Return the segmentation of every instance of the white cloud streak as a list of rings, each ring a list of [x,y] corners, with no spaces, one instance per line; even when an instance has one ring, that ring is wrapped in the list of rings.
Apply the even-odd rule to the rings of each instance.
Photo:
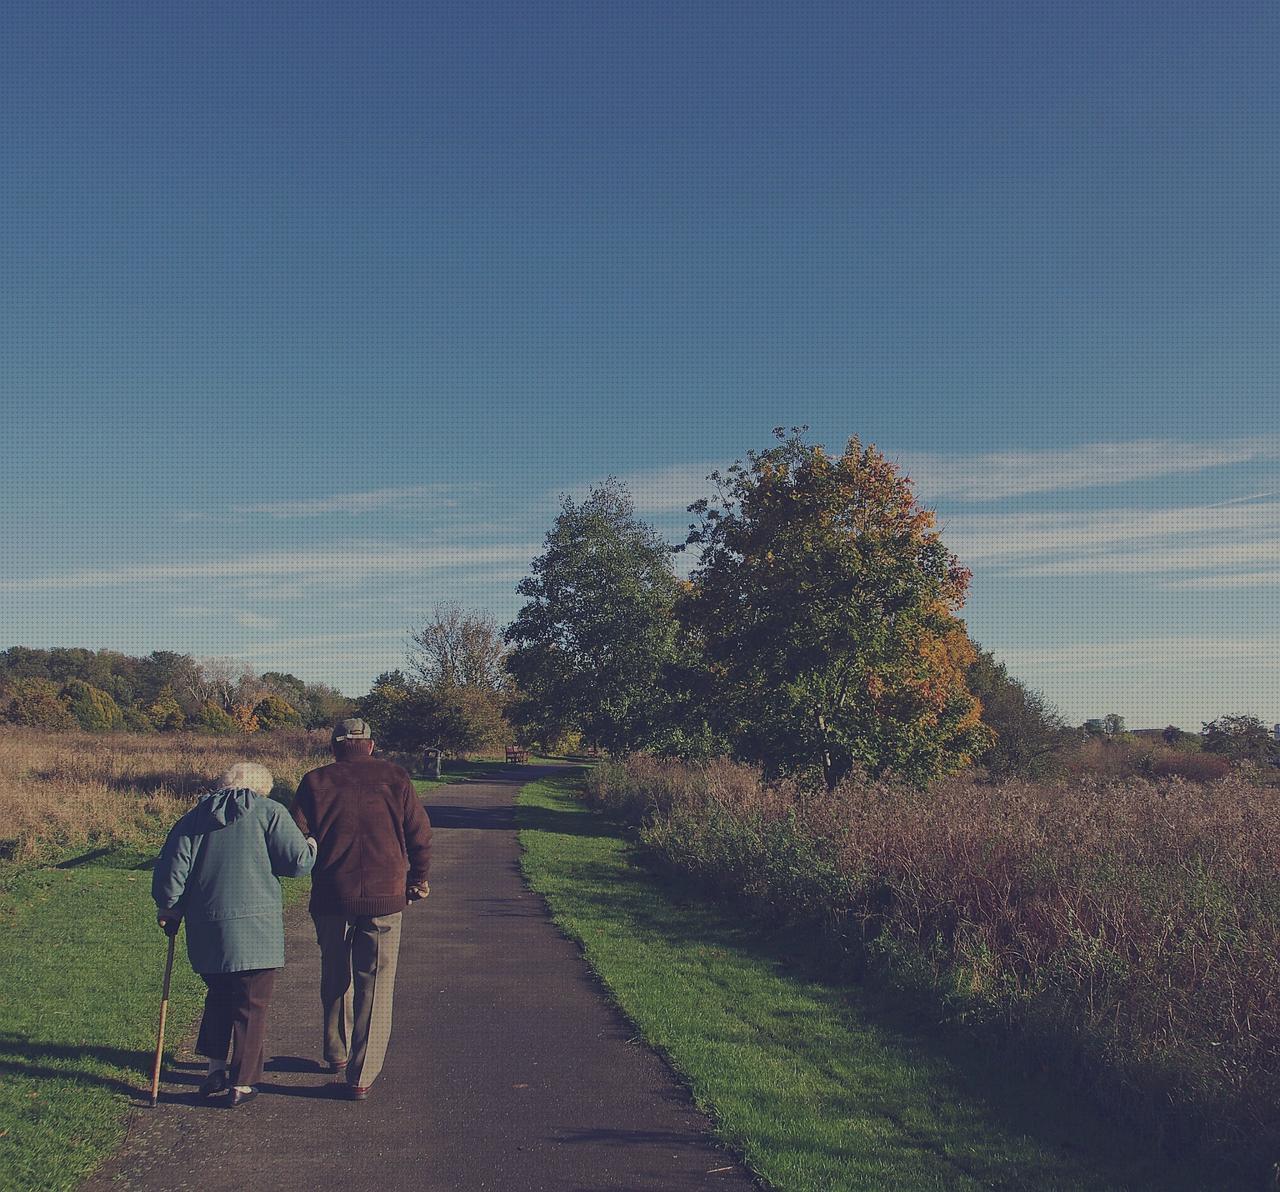
[[[1155,509],[1128,508],[1079,511],[958,515],[940,519],[944,543],[965,563],[976,569],[1028,577],[1132,574],[1164,577],[1161,586],[1176,588],[1238,588],[1276,582],[1280,576],[1261,569],[1270,564],[1280,570],[1280,502],[1254,503]],[[1189,575],[1198,571],[1212,571],[1208,576]]]
[[[1014,672],[1048,669],[1058,673],[1160,668],[1183,668],[1189,665],[1220,668],[1223,662],[1265,669],[1280,666],[1280,640],[1272,636],[1247,638],[1189,637],[1168,636],[1111,643],[1093,642],[1047,648],[1036,647],[1004,649],[998,655]]]
[[[917,493],[928,502],[947,500],[988,502],[1035,494],[1117,486],[1147,480],[1190,474],[1227,466],[1280,460],[1280,435],[1260,435],[1209,443],[1191,443],[1168,439],[1090,443],[1063,449],[980,453],[967,455],[918,452],[887,453],[914,480]]]
[[[153,563],[106,569],[91,569],[63,574],[0,579],[0,592],[25,592],[88,589],[130,585],[137,586],[195,581],[256,582],[309,577],[347,584],[380,575],[423,572],[528,562],[541,550],[539,544],[521,544],[456,547],[451,546],[413,547],[367,543],[323,550],[270,553],[233,559]]]
[[[445,495],[452,490],[447,485],[417,485],[415,486],[393,487],[370,491],[338,494],[312,498],[274,501],[235,506],[232,512],[240,514],[263,514],[278,518],[303,518],[334,514],[360,515],[373,512],[416,509],[425,504],[436,501],[449,508],[457,503]]]

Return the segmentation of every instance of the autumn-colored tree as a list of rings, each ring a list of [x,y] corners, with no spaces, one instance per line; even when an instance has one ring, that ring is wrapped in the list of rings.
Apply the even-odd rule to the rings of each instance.
[[[298,710],[290,703],[279,695],[272,693],[263,697],[253,708],[253,714],[257,720],[258,728],[263,731],[272,731],[276,729],[288,727],[301,727],[304,721]]]
[[[705,644],[720,721],[739,756],[761,762],[771,773],[812,772],[833,786],[855,767],[920,783],[963,766],[993,738],[964,679],[976,653],[957,614],[971,576],[945,547],[934,527],[934,514],[916,504],[908,478],[873,448],[853,438],[839,458],[804,440],[804,428],[777,429],[778,445],[711,477],[721,493],[716,502],[700,501],[689,508],[698,518],[687,541],[703,550],[683,602],[683,614]]]
[[[163,731],[181,728],[186,723],[186,718],[172,690],[166,686],[161,688],[155,699],[146,707],[145,712],[148,718],[155,727]]]
[[[42,677],[19,677],[7,680],[0,690],[0,720],[21,726],[42,728],[63,731],[76,727],[76,721],[71,711],[70,701],[61,695],[58,684]]]
[[[250,703],[234,702],[228,710],[228,714],[236,726],[238,731],[245,734],[251,734],[259,731],[260,723],[255,712],[255,705]]]

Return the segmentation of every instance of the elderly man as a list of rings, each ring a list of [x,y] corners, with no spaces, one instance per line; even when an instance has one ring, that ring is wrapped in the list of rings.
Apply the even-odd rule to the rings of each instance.
[[[208,1075],[198,1090],[205,1098],[226,1092],[229,1108],[255,1098],[264,1060],[266,1018],[277,972],[285,963],[282,900],[278,877],[306,875],[314,864],[314,851],[282,805],[268,799],[274,779],[265,766],[238,762],[223,775],[217,790],[205,796],[172,827],[153,873],[152,892],[160,925],[172,936],[185,918],[188,957],[208,988],[195,1051],[209,1059]],[[226,1072],[229,1048],[232,1070]]]
[[[319,844],[309,904],[321,953],[321,998],[323,1010],[323,1054],[332,1072],[345,1074],[345,1092],[354,1100],[364,1100],[382,1068],[389,1040],[402,914],[408,902],[427,897],[431,826],[406,770],[388,761],[372,758],[373,735],[366,721],[352,717],[337,724],[330,739],[336,761],[307,773],[299,784],[292,813],[299,829]]]

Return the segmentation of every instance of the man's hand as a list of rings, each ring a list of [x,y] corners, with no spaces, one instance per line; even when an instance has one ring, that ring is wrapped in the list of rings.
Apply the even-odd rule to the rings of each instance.
[[[157,913],[157,923],[164,931],[167,936],[176,936],[180,927],[181,919],[180,915],[168,912],[161,911]]]
[[[425,880],[408,888],[407,897],[410,902],[422,900],[428,897],[429,893],[429,885]]]

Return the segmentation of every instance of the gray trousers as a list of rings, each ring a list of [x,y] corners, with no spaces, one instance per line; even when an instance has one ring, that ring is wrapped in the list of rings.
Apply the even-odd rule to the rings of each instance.
[[[393,998],[401,929],[402,912],[387,915],[354,917],[313,915],[321,956],[321,996],[323,1011],[323,1054],[327,1063],[347,1062],[346,1082],[362,1088],[371,1085],[382,1069],[391,1031]]]

